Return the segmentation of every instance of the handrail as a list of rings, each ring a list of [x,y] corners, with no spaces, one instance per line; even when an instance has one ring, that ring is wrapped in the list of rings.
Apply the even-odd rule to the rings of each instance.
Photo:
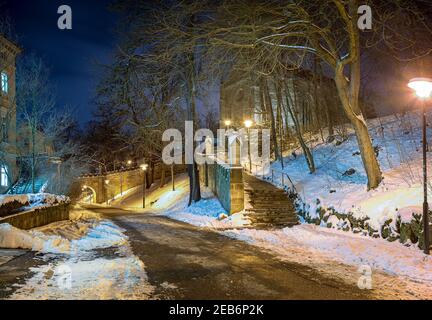
[[[275,185],[279,184],[284,188],[286,187],[291,190],[292,193],[295,193],[298,198],[303,202],[298,191],[295,186],[295,185],[290,177],[286,172],[279,170],[271,168],[269,164],[270,172],[270,181]],[[251,163],[253,169],[255,166],[255,173],[249,168],[249,164],[244,164],[244,170],[255,176],[264,180],[267,180],[268,175],[266,175],[264,171],[265,167],[262,160],[261,163]],[[277,173],[281,178],[279,183],[275,178]],[[289,183],[289,185],[284,183],[286,179]],[[259,173],[259,168],[261,168],[261,176]]]

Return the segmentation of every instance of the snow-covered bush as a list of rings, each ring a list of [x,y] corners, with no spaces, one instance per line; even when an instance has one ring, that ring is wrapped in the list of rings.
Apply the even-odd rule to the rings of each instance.
[[[366,216],[361,218],[356,217],[351,211],[347,214],[337,212],[333,207],[327,208],[322,207],[319,199],[317,198],[315,207],[304,205],[299,206],[297,202],[296,210],[298,214],[304,222],[318,225],[324,227],[356,233],[375,238],[381,238],[393,242],[397,240],[403,244],[408,245],[416,245],[423,250],[423,233],[422,218],[421,214],[416,213],[415,210],[408,215],[406,210],[397,213],[397,219],[389,219],[385,220],[380,224],[380,228],[377,230],[375,224],[372,224],[370,218]],[[316,210],[311,212],[311,209]]]

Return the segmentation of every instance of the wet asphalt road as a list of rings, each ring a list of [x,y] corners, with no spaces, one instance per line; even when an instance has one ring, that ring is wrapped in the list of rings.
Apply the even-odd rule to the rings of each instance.
[[[305,266],[293,263],[284,262],[256,247],[241,241],[232,239],[213,231],[205,230],[161,216],[149,214],[140,214],[114,209],[97,209],[96,211],[111,219],[121,227],[127,230],[126,234],[129,236],[133,252],[144,262],[149,281],[156,289],[154,298],[159,299],[293,299],[297,300],[308,299],[365,299],[372,298],[356,287],[327,278],[316,271]]]

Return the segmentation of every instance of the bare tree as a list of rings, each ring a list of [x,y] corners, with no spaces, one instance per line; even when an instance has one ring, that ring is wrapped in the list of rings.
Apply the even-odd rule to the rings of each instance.
[[[28,135],[28,140],[24,138],[21,142],[29,145],[21,145],[22,158],[29,164],[31,177],[32,188],[32,192],[35,192],[35,182],[38,163],[42,156],[46,153],[43,129],[47,123],[49,115],[53,112],[54,106],[54,98],[53,89],[49,81],[49,73],[48,69],[42,60],[34,55],[30,55],[22,60],[18,65],[17,80],[17,89],[19,93],[17,96],[17,105],[19,117],[19,123],[21,134]]]
[[[381,173],[368,132],[367,125],[359,104],[360,72],[360,37],[357,25],[357,18],[358,0],[341,0],[323,1],[318,3],[306,1],[291,1],[287,4],[282,4],[276,1],[257,1],[245,3],[227,0],[219,11],[220,17],[213,27],[209,34],[213,43],[227,48],[254,51],[262,59],[271,51],[270,57],[279,56],[286,51],[292,54],[289,66],[284,61],[285,67],[301,66],[306,56],[315,55],[324,61],[332,68],[336,85],[343,108],[355,130],[361,153],[364,167],[368,177],[368,188],[374,188],[378,186],[382,178]],[[227,24],[223,16],[228,16],[232,17]],[[284,60],[278,59],[273,59],[277,65]]]

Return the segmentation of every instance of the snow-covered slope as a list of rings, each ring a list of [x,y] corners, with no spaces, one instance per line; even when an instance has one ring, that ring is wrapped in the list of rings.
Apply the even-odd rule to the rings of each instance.
[[[340,213],[351,213],[357,218],[370,218],[370,225],[377,230],[389,219],[396,220],[399,215],[403,222],[410,222],[413,213],[421,213],[422,205],[422,184],[421,121],[420,114],[410,113],[403,115],[394,115],[379,119],[375,119],[368,122],[373,144],[379,154],[378,158],[383,174],[384,180],[376,190],[367,191],[367,178],[362,163],[355,135],[351,131],[348,139],[340,144],[336,140],[331,143],[322,143],[317,136],[313,145],[313,153],[317,170],[315,174],[309,174],[304,157],[301,153],[295,158],[291,156],[285,158],[283,171],[287,173],[293,181],[311,217],[317,217],[321,208],[327,209],[331,208]],[[272,168],[282,171],[280,162],[272,163]],[[427,164],[431,165],[431,156]],[[430,129],[428,134],[430,138]]]

